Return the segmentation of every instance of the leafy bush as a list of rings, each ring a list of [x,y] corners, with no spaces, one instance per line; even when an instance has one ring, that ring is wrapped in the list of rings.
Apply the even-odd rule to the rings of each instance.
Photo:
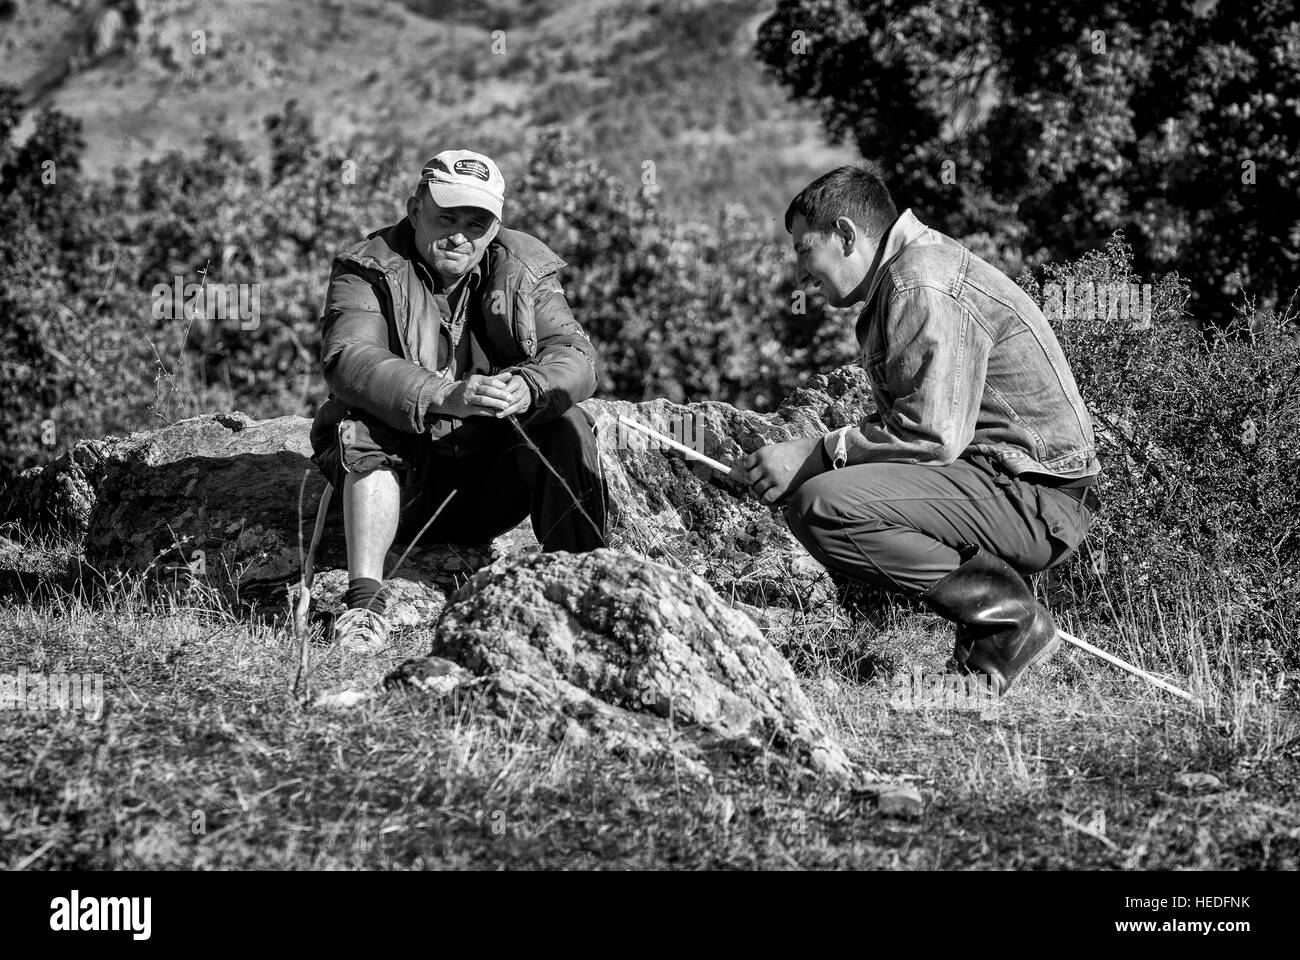
[[[1188,573],[1230,583],[1246,605],[1261,610],[1286,597],[1300,599],[1297,564],[1300,559],[1300,474],[1292,461],[1300,432],[1300,335],[1292,317],[1272,311],[1243,311],[1228,327],[1199,331],[1184,313],[1187,285],[1174,274],[1150,284],[1150,309],[1125,318],[1118,309],[1064,310],[1065,291],[1095,290],[1109,284],[1140,285],[1127,244],[1117,235],[1104,249],[1068,263],[1049,266],[1040,281],[1026,275],[1020,281],[1046,308],[1094,419],[1104,471],[1101,488],[1104,504],[1090,535],[1094,569],[1079,564],[1070,569],[1082,591],[1096,594],[1100,582],[1122,582],[1139,593],[1186,581]]]
[[[556,129],[539,135],[509,214],[512,223],[538,235],[563,254],[570,265],[565,272],[566,292],[575,312],[601,350],[607,394],[635,400],[664,396],[677,401],[713,399],[764,410],[776,407],[786,393],[813,372],[851,360],[855,349],[848,327],[818,302],[794,297],[793,257],[743,207],[728,208],[715,224],[674,222],[660,213],[651,190],[630,194],[615,177],[581,156],[571,138]]]

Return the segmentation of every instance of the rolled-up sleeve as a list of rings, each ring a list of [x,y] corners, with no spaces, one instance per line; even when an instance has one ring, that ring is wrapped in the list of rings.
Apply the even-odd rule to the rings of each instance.
[[[877,398],[885,398],[879,409],[855,427],[846,427],[828,434],[824,440],[827,457],[835,467],[872,462],[891,462],[944,465],[955,461],[972,441],[983,395],[991,337],[960,302],[938,288],[923,286],[895,292],[888,306],[884,382],[876,392]]]

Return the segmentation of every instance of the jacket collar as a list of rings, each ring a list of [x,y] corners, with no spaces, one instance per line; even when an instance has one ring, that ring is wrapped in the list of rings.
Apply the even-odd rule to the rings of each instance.
[[[863,300],[864,310],[871,304],[884,276],[892,263],[903,251],[909,245],[918,239],[929,230],[908,208],[897,218],[887,231],[883,242],[869,271],[870,281],[867,287],[867,293]]]

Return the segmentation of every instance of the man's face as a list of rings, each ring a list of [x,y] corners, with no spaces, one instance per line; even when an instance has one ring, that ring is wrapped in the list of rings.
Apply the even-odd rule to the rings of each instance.
[[[421,185],[418,196],[408,199],[408,214],[413,224],[416,248],[435,273],[445,282],[454,282],[474,268],[498,232],[499,223],[492,213],[476,207],[440,207]]]
[[[839,218],[834,229],[826,233],[811,231],[804,216],[796,214],[792,221],[792,241],[796,256],[796,282],[802,287],[821,292],[832,307],[850,306],[861,296],[860,288],[874,258],[877,244],[873,243],[846,218]]]

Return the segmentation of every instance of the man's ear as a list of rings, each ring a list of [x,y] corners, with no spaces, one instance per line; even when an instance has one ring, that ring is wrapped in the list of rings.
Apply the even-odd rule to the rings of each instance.
[[[418,215],[420,203],[416,196],[414,196],[407,197],[406,206],[407,215],[414,227]]]
[[[836,218],[834,226],[834,233],[837,241],[841,247],[842,253],[846,257],[850,255],[857,246],[859,238],[858,228],[850,218],[843,216]]]

